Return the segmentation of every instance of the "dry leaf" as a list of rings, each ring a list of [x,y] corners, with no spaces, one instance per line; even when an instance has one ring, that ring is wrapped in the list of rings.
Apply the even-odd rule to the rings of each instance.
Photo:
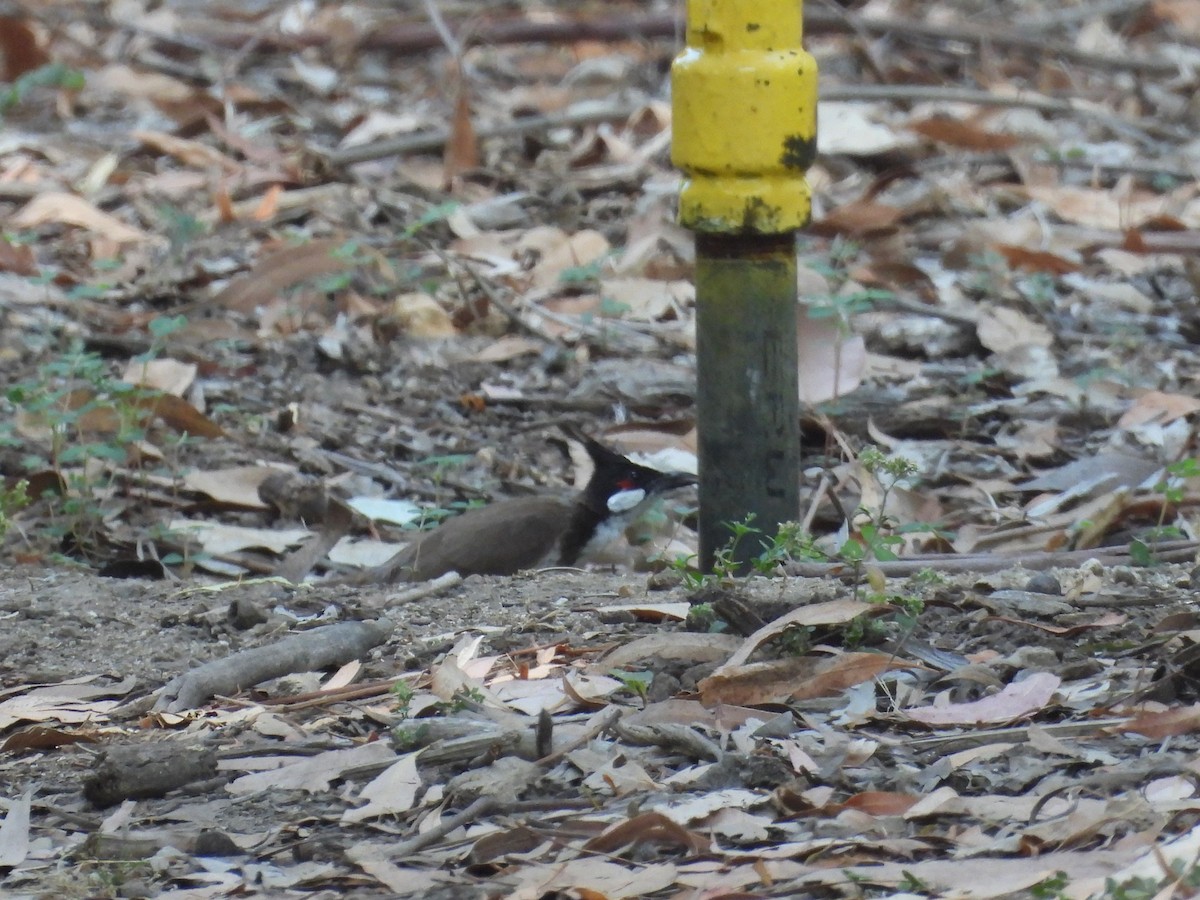
[[[296,761],[296,757],[252,757],[245,762],[258,770],[274,761],[276,767],[263,771],[256,771],[238,778],[226,785],[226,791],[235,796],[244,796],[266,790],[300,790],[315,793],[327,790],[332,782],[349,772],[390,763],[397,759],[397,753],[384,741],[372,741],[346,749],[331,750]],[[239,769],[239,760],[235,758],[222,761],[223,768],[234,771]]]
[[[478,168],[480,158],[479,145],[472,122],[469,83],[460,61],[456,65],[456,91],[454,111],[451,121],[450,134],[446,142],[443,160],[445,185],[450,186],[458,176],[464,172]]]
[[[832,209],[820,220],[812,225],[812,230],[821,235],[843,235],[857,238],[876,237],[889,232],[900,222],[904,214],[904,210],[895,206],[871,200],[858,200]]]
[[[27,276],[37,275],[38,270],[35,257],[32,248],[25,244],[12,244],[7,240],[0,237],[0,272],[12,272],[18,275]]]
[[[253,548],[265,549],[279,554],[309,538],[313,533],[306,529],[273,530],[181,519],[170,522],[169,528],[198,542],[202,550],[213,556],[221,556]]]
[[[396,323],[399,331],[413,338],[434,339],[453,337],[458,333],[449,314],[430,295],[419,292],[400,294],[394,298],[386,316],[389,321]]]
[[[224,437],[225,433],[221,427],[199,411],[191,404],[179,397],[168,394],[158,394],[145,400],[142,405],[148,408],[164,423],[179,433],[208,438],[217,438]]]
[[[1008,307],[989,304],[983,307],[979,315],[977,327],[977,334],[984,347],[996,353],[1002,353],[1027,346],[1050,347],[1054,339],[1049,329],[1040,323],[1036,323],[1020,312]]]
[[[616,305],[620,311],[619,316],[646,321],[654,321],[670,317],[680,310],[693,304],[695,299],[695,289],[691,281],[661,281],[648,278],[627,277],[601,279],[599,292],[605,301]]]
[[[7,811],[0,826],[0,868],[10,869],[24,862],[30,847],[30,826],[31,800],[33,793],[33,788],[26,790],[21,796],[8,799]]]
[[[118,244],[134,243],[149,240],[151,235],[128,225],[100,210],[86,200],[73,194],[61,192],[46,192],[36,197],[9,219],[9,226],[19,228],[33,228],[45,224],[64,224],[79,227],[96,233]]]
[[[10,15],[0,16],[0,58],[3,62],[3,80],[11,85],[22,75],[45,65],[51,61],[49,56],[41,45],[31,25],[32,20]]]
[[[803,403],[815,405],[849,394],[861,384],[867,361],[865,342],[862,336],[845,333],[834,318],[814,318],[802,309],[798,321],[797,335],[799,372],[799,395]]]
[[[802,606],[768,623],[745,639],[740,649],[730,657],[719,673],[725,668],[740,666],[763,643],[792,627],[805,627],[815,625],[844,624],[870,610],[876,610],[881,607],[851,599],[846,599]]]
[[[1200,400],[1188,395],[1166,393],[1158,391],[1147,391],[1137,398],[1127,411],[1122,415],[1118,422],[1119,428],[1132,429],[1150,423],[1163,425],[1196,412],[1200,409]]]
[[[203,494],[220,503],[259,509],[270,508],[259,496],[258,489],[263,482],[272,476],[288,470],[272,466],[239,466],[209,471],[191,470],[183,476],[184,488]]]
[[[989,724],[1014,722],[1043,710],[1051,700],[1061,681],[1059,677],[1047,672],[1036,672],[1021,681],[1009,684],[998,694],[973,702],[906,709],[904,714],[915,721],[937,726]]]
[[[250,314],[257,308],[269,304],[285,291],[313,278],[349,270],[355,265],[350,259],[337,253],[345,244],[344,240],[322,239],[294,246],[287,246],[264,253],[249,273],[232,280],[212,298],[215,304],[243,314]]]
[[[648,812],[639,815],[606,829],[603,833],[585,843],[582,848],[585,852],[608,855],[616,854],[630,845],[657,845],[680,848],[692,854],[707,853],[711,845],[710,841],[701,835],[685,828],[663,814],[656,812]]]
[[[342,824],[353,824],[371,818],[396,815],[410,810],[423,783],[417,768],[418,753],[409,753],[402,756],[371,781],[359,792],[358,797],[369,801],[364,806],[343,811],[341,818]]]
[[[136,131],[130,136],[148,147],[173,156],[185,165],[201,168],[218,168],[228,174],[240,173],[244,167],[240,163],[216,149],[200,142],[177,137],[163,132],[153,131]]]
[[[890,117],[888,106],[864,103],[820,102],[818,109],[819,128],[817,133],[818,151],[821,156],[839,154],[862,156],[871,156],[888,153],[917,143],[917,139],[911,135],[893,129],[882,122]]]
[[[255,222],[267,222],[271,220],[279,213],[280,201],[283,191],[282,185],[277,184],[271,184],[254,210],[251,217]]]
[[[1142,735],[1154,741],[1161,741],[1171,736],[1192,733],[1200,728],[1200,704],[1194,704],[1189,706],[1172,709],[1139,712],[1131,720],[1112,729],[1116,733],[1130,732]]]
[[[951,146],[978,152],[999,151],[1010,149],[1020,143],[1020,139],[1012,135],[989,132],[970,122],[940,116],[932,118],[910,122],[907,127],[911,130],[933,141]]]
[[[1030,250],[1026,248],[1007,244],[997,243],[992,248],[1001,254],[1011,268],[1021,270],[1061,275],[1079,271],[1082,267],[1079,263],[1050,252],[1038,250]]]
[[[592,666],[588,670],[606,673],[629,666],[646,659],[671,660],[683,660],[695,663],[725,660],[743,643],[737,636],[720,634],[693,634],[685,633],[647,635],[617,647]],[[686,610],[681,618],[686,618]]]
[[[748,705],[796,701],[838,695],[848,688],[874,678],[886,670],[913,666],[888,653],[843,653],[830,658],[818,657],[791,658],[741,666],[724,665],[715,673],[698,683],[704,704],[726,703]]]
[[[149,388],[179,397],[183,396],[194,381],[198,371],[198,365],[164,357],[148,360],[133,360],[127,365],[120,379],[126,383]]]

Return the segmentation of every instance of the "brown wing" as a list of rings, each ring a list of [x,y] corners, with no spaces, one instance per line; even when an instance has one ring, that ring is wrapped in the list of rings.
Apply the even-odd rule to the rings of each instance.
[[[531,497],[497,502],[465,513],[447,521],[434,531],[403,550],[375,571],[379,574],[372,581],[428,580],[450,571],[457,571],[461,574],[509,574],[536,566],[555,550],[557,541],[566,529],[572,513],[572,504],[559,499]]]

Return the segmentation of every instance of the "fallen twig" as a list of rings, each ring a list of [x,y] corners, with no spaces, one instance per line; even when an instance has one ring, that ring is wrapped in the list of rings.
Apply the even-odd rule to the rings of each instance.
[[[927,569],[945,573],[995,572],[1011,568],[1042,570],[1059,567],[1076,567],[1083,562],[1094,559],[1104,566],[1131,565],[1130,551],[1112,547],[1066,551],[970,554],[960,555],[928,554],[891,561],[876,561],[871,565],[888,577],[906,577]],[[785,566],[786,573],[793,576],[819,578],[851,573],[851,566],[839,561],[825,563],[791,563]],[[1189,562],[1195,559],[1200,543],[1195,541],[1175,541],[1152,547],[1153,558],[1161,562]]]
[[[479,141],[491,138],[519,136],[557,128],[628,119],[639,108],[628,104],[592,106],[555,115],[521,117],[505,122],[475,129]],[[438,151],[443,148],[451,133],[449,128],[399,136],[329,151],[313,150],[331,166],[339,167],[387,157],[413,153]]]
[[[1130,71],[1162,77],[1177,73],[1180,66],[1166,59],[1085,51],[1066,41],[1045,37],[1047,26],[1028,27],[1020,20],[1002,25],[970,24],[936,24],[894,17],[858,16],[809,6],[803,17],[806,35],[865,34],[901,39],[924,39],[964,44],[977,49],[983,45],[1024,50],[1072,63],[1108,71]],[[491,45],[535,43],[572,43],[580,41],[618,41],[639,38],[676,38],[681,44],[686,25],[682,12],[669,10],[642,14],[621,13],[603,16],[536,20],[524,18],[497,19],[485,22],[449,23],[464,45]],[[385,24],[364,34],[360,48],[386,51],[392,54],[419,53],[443,47],[444,41],[432,24],[401,21]],[[307,32],[295,35],[275,34],[263,36],[261,48],[291,51],[301,47],[322,46],[331,41],[329,33]],[[226,21],[221,28],[203,36],[216,46],[240,48],[259,33]],[[141,28],[130,29],[161,41],[174,41],[171,36]],[[1115,11],[1132,12],[1149,1],[1125,3]],[[1106,10],[1097,10],[1097,18]]]
[[[313,671],[344,663],[363,656],[372,648],[385,641],[393,630],[393,623],[384,617],[373,621],[339,623],[288,636],[272,644],[247,650],[204,664],[172,680],[160,690],[154,709],[172,712],[195,708],[217,694],[233,694],[260,682],[296,672]]]

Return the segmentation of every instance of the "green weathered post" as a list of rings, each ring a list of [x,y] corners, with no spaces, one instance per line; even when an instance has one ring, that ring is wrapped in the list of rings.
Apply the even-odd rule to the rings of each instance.
[[[696,232],[697,339],[701,565],[711,570],[715,555],[732,537],[727,525],[754,516],[754,526],[772,536],[780,523],[797,518],[799,511],[799,422],[795,232],[810,220],[810,193],[804,174],[815,154],[817,75],[816,63],[802,48],[802,8],[798,0],[688,0],[687,47],[673,63],[673,161],[687,176],[680,197],[680,222]],[[741,563],[757,554],[760,548],[744,541],[736,553]]]

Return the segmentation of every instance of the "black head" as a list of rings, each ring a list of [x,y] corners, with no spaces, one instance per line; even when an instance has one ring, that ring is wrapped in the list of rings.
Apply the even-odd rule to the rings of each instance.
[[[603,515],[618,514],[630,511],[652,497],[672,489],[698,483],[695,475],[683,472],[666,472],[640,465],[588,437],[580,435],[576,438],[582,442],[594,465],[594,470],[580,499],[586,506]]]

